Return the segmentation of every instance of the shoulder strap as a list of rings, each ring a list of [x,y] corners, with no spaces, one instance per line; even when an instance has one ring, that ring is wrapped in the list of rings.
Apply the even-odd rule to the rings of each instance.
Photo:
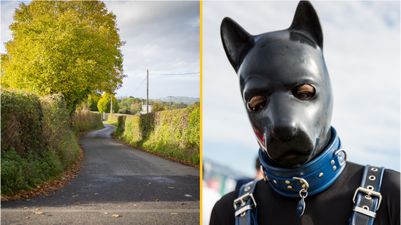
[[[239,197],[234,200],[235,216],[235,225],[257,225],[257,220],[256,209],[257,205],[254,197],[253,194],[255,190],[256,185],[259,180],[255,180],[241,186],[239,193]]]
[[[361,182],[361,186],[357,188],[354,194],[353,200],[354,204],[353,212],[350,221],[350,225],[373,225],[376,214],[376,212],[379,208],[381,203],[382,197],[380,190],[381,185],[384,172],[384,167],[374,167],[367,164],[364,169],[363,177]]]

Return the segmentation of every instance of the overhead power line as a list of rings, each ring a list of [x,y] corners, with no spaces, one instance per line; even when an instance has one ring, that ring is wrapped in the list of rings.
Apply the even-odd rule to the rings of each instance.
[[[198,75],[201,73],[199,72],[185,72],[183,73],[152,73],[152,75],[156,75],[169,76],[185,75]]]
[[[145,78],[141,80],[140,84],[134,89],[133,93],[135,93],[141,86],[147,78],[146,76]]]

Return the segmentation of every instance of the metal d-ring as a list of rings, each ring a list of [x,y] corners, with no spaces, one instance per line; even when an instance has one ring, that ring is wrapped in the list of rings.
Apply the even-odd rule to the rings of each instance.
[[[343,157],[345,157],[341,160],[339,159],[340,166],[341,165],[342,165],[346,162],[347,158],[347,154],[345,150],[346,149],[340,148],[342,149],[339,149],[334,153],[337,157],[338,159],[341,152],[342,154],[343,152]]]
[[[299,192],[299,196],[302,198],[306,198],[308,195],[308,194],[307,190],[303,189],[302,188]]]
[[[293,177],[294,180],[298,180],[300,182],[302,189],[305,189],[303,190],[307,191],[309,187],[309,183],[303,178],[297,177]]]

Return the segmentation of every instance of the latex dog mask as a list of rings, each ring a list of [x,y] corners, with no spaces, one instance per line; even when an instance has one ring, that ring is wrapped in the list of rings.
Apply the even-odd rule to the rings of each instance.
[[[282,168],[289,171],[296,171],[322,155],[335,140],[336,132],[331,126],[331,119],[333,106],[332,91],[330,81],[323,54],[323,34],[317,14],[310,3],[306,1],[301,1],[298,6],[292,24],[288,29],[256,35],[251,35],[230,18],[225,18],[221,25],[221,36],[225,52],[231,64],[238,75],[243,101],[260,148],[259,156],[266,172],[266,167]],[[332,163],[332,170],[338,173],[327,186],[324,191],[316,191],[316,195],[310,197],[308,201],[309,207],[298,218],[294,212],[299,200],[278,194],[279,190],[271,180],[266,179],[270,182],[259,182],[254,193],[258,207],[256,220],[261,224],[336,224],[348,224],[353,208],[352,197],[360,183],[364,167],[347,161],[347,164],[336,165]],[[391,193],[382,198],[387,203],[378,211],[375,224],[399,224],[399,173],[391,170],[385,170],[383,179],[382,192]],[[215,206],[212,213],[211,224],[234,224],[234,214],[233,201],[238,195],[238,190],[223,197]],[[285,179],[286,188],[294,189],[293,184]],[[324,177],[326,172],[319,172],[319,177]]]

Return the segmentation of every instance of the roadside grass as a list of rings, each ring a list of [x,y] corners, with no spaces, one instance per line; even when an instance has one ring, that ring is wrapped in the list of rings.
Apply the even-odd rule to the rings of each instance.
[[[107,124],[112,125],[117,127],[118,125],[118,121],[114,120],[107,120],[102,122],[105,124]]]
[[[111,114],[110,113],[106,114],[107,119],[104,121],[102,122],[105,124],[113,125],[117,127],[118,125],[118,120],[119,116],[124,116],[127,114],[119,114],[115,113]]]

